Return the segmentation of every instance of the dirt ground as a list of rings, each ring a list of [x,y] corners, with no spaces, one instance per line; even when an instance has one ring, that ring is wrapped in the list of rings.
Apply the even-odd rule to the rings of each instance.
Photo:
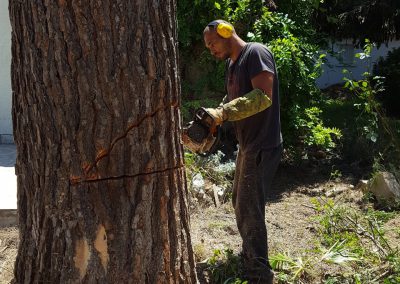
[[[325,170],[317,165],[297,168],[289,166],[282,166],[278,172],[266,208],[266,221],[268,234],[269,254],[286,253],[294,259],[298,257],[306,259],[313,255],[317,248],[319,242],[316,242],[318,225],[314,218],[318,214],[311,201],[314,197],[322,203],[330,198],[337,202],[345,203],[353,208],[359,208],[364,194],[357,185],[362,175],[347,174],[337,179],[331,180],[329,167]],[[197,263],[201,263],[212,256],[215,249],[231,248],[237,254],[241,249],[241,239],[236,226],[233,209],[230,203],[225,203],[219,207],[211,206],[204,207],[198,206],[191,210],[191,230],[192,242]],[[314,265],[315,275],[309,275],[309,280],[300,283],[315,284],[322,283],[323,277],[343,273],[352,273],[351,268],[345,268],[320,262]],[[393,248],[399,248],[399,235],[396,230],[400,227],[400,215],[385,224],[384,228],[389,242]],[[198,269],[200,283],[209,283],[207,273]]]
[[[340,178],[340,180],[330,180],[329,175],[322,173],[318,167],[305,167],[301,169],[283,166],[278,171],[266,210],[266,218],[268,233],[270,254],[280,253],[287,253],[294,257],[302,256],[305,252],[311,252],[315,250],[316,227],[317,225],[313,219],[316,213],[311,202],[312,197],[322,200],[328,197],[358,206],[363,195],[361,191],[355,186],[360,179],[349,176]],[[217,206],[213,205],[191,204],[191,232],[192,242],[197,262],[203,262],[212,255],[215,249],[231,248],[237,254],[240,250],[240,236],[237,229],[233,210],[230,202]],[[15,226],[6,228],[0,228],[0,284],[11,283],[13,268],[18,246],[18,230]],[[399,234],[394,231],[400,226],[400,216],[389,221],[385,226],[390,243],[397,247],[400,240]],[[319,276],[333,273],[332,268],[321,265],[322,272],[318,271]],[[199,277],[200,283],[208,283],[207,277],[199,269]],[[321,279],[314,278],[308,283],[321,283]]]
[[[8,227],[4,228],[0,228],[0,284],[9,284],[13,277],[13,269],[15,260],[17,253],[18,244],[19,240],[18,235],[18,231],[17,227]]]

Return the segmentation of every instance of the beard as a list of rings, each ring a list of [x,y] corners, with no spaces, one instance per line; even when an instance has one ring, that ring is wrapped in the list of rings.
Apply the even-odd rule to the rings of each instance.
[[[218,60],[226,60],[228,57],[229,59],[229,57],[228,53],[224,52],[220,52],[212,55]]]

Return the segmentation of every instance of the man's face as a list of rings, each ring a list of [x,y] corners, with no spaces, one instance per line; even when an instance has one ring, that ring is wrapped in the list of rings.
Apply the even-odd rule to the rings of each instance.
[[[206,48],[208,48],[213,56],[218,59],[220,60],[224,60],[228,58],[230,56],[229,45],[227,40],[221,37],[213,30],[210,30],[204,33],[204,40]]]

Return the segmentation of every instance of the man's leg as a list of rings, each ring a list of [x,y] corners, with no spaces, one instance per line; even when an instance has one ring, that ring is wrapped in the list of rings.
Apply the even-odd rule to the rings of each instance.
[[[249,274],[259,274],[254,277],[272,277],[268,260],[268,255],[267,234],[265,222],[265,205],[266,193],[271,183],[274,174],[279,163],[281,152],[281,148],[268,151],[261,151],[258,153],[239,153],[237,161],[233,194],[233,203],[235,210],[237,225],[243,241],[243,253],[245,268]]]
[[[264,195],[264,203],[266,203],[268,194],[271,190],[272,182],[278,168],[281,158],[283,149],[282,145],[277,147],[270,150],[265,151],[261,151],[258,158],[258,168],[260,172],[261,185],[263,189]]]
[[[241,178],[241,168],[243,157],[242,158],[242,153],[239,149],[236,159],[235,168],[235,172],[233,185],[232,198],[232,203],[234,208],[236,207],[237,189],[239,185]]]

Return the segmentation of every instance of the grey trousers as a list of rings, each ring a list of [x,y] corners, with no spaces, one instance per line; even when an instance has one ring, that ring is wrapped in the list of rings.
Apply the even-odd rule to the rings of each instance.
[[[282,145],[269,150],[263,150],[256,152],[245,152],[240,150],[237,157],[232,199],[235,212],[237,225],[242,239],[242,255],[246,261],[263,264],[269,266],[268,257],[267,231],[265,221],[265,212],[266,196],[271,187],[272,181],[278,167],[282,153]]]

